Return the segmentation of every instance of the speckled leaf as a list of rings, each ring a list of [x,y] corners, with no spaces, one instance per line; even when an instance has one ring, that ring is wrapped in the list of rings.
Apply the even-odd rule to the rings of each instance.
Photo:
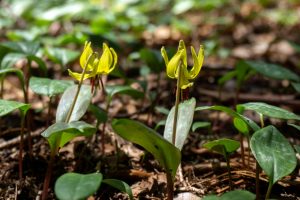
[[[192,99],[183,102],[179,104],[178,113],[177,125],[176,134],[175,146],[181,150],[187,137],[191,127],[193,120],[194,113],[196,102],[195,98],[190,98]],[[168,141],[172,143],[173,127],[175,109],[175,105],[171,110],[167,118],[167,119],[164,132],[164,136]]]
[[[112,98],[114,95],[119,94],[123,94],[128,95],[136,99],[144,97],[144,93],[129,86],[123,85],[107,85],[105,88],[105,89],[107,93],[109,98]]]
[[[167,171],[172,174],[173,177],[175,177],[176,172],[181,160],[181,153],[179,149],[169,142],[156,132],[148,127],[136,121],[128,119],[114,119],[112,123],[112,127],[115,132],[119,135],[125,139],[141,146],[151,153],[159,162],[165,169]]]
[[[30,107],[30,105],[29,104],[25,104],[20,102],[4,100],[0,99],[0,117],[4,116],[12,112],[17,109],[19,109],[22,113],[23,114],[25,115],[28,110]]]
[[[85,199],[91,195],[92,195],[97,191],[101,184],[102,180],[103,177],[101,173],[82,174],[76,173],[66,173],[59,177],[56,182],[54,190],[57,198],[61,200],[81,200]]]
[[[240,143],[237,141],[225,138],[221,138],[223,139],[220,139],[208,142],[204,144],[203,143],[203,148],[204,147],[210,150],[214,151],[227,157],[227,154],[231,153],[235,151],[240,147]],[[225,149],[225,153],[224,151]]]
[[[274,118],[283,119],[290,120],[288,119],[300,120],[300,116],[297,115],[291,112],[281,108],[261,102],[252,102],[250,103],[240,104],[236,107],[239,107],[239,109],[252,110],[265,116],[271,117]]]
[[[277,181],[283,177],[291,173],[295,169],[297,162],[294,150],[288,141],[275,127],[270,125],[266,127],[255,132],[251,138],[250,145],[252,152],[259,164],[268,176],[270,180],[270,182],[274,184]]]
[[[70,122],[79,120],[85,113],[89,106],[90,102],[92,98],[91,87],[87,85],[82,85],[78,98],[71,116],[70,118]],[[56,122],[65,122],[66,119],[70,108],[71,108],[72,103],[76,93],[78,87],[79,86],[75,85],[70,87],[66,90],[62,96],[57,109],[56,116]]]

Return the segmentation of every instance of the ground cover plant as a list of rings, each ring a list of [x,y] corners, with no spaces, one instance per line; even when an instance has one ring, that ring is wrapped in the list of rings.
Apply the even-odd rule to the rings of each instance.
[[[231,199],[247,200],[262,199],[300,199],[299,189],[300,185],[299,95],[300,87],[299,65],[300,61],[299,49],[300,39],[297,33],[300,4],[296,1],[255,0],[251,1],[203,0],[176,1],[164,0],[159,2],[135,0],[91,1],[71,0],[61,1],[43,1],[38,4],[33,0],[21,2],[16,0],[0,2],[0,186],[0,199],[59,199],[63,200],[82,199]]]

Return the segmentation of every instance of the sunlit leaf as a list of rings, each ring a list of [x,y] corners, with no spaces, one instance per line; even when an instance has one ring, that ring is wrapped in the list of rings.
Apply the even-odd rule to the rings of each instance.
[[[14,52],[18,53],[22,53],[26,55],[36,55],[40,47],[40,44],[36,42],[13,42],[10,41],[6,42],[0,43],[0,45],[5,47],[9,49]]]
[[[63,93],[66,89],[75,84],[71,81],[63,80],[56,80],[45,78],[35,77],[31,77],[30,79],[29,86],[31,89],[33,91],[38,94],[48,96],[50,97],[53,96]]]
[[[48,47],[47,49],[46,47],[46,52],[49,58],[56,63],[58,63],[64,66],[70,62],[74,61],[79,56],[79,52],[61,48]]]
[[[269,181],[273,184],[283,177],[291,173],[295,168],[297,164],[297,161],[294,150],[288,141],[275,127],[270,125],[266,127],[255,132],[251,138],[250,145],[252,152],[259,164],[268,176],[270,180]]]
[[[190,98],[192,99],[183,102],[179,104],[177,121],[177,125],[175,142],[175,146],[181,150],[187,137],[191,127],[193,120],[194,113],[196,102],[195,98]],[[175,105],[171,110],[167,118],[166,124],[164,132],[164,136],[168,141],[172,143],[173,127],[175,109]]]
[[[82,174],[74,173],[66,173],[59,177],[56,182],[54,190],[57,198],[61,200],[78,200],[85,199],[90,196],[94,194],[97,191],[101,184],[103,178],[101,173]]]
[[[221,138],[223,139],[220,139],[208,142],[204,144],[203,143],[203,148],[204,147],[210,150],[214,151],[227,157],[227,154],[231,153],[235,151],[240,147],[240,143],[237,141],[225,138]]]
[[[0,69],[1,68],[2,69],[12,68],[15,64],[18,61],[22,59],[25,59],[26,57],[27,56],[21,53],[9,53],[5,55],[1,63]]]
[[[136,121],[128,119],[118,119],[120,120],[115,119],[112,123],[113,130],[119,135],[125,139],[141,146],[151,153],[159,162],[165,169],[167,171],[172,174],[173,178],[175,175],[178,167],[180,163],[181,157],[180,150],[173,145],[156,132],[148,127]]]
[[[78,136],[90,136],[96,132],[96,128],[93,126],[82,121],[75,121],[68,123],[62,122],[58,122],[52,125],[45,130],[41,135],[47,139],[49,143],[52,152],[54,151],[58,151],[58,147],[59,148],[63,147],[66,143],[70,141],[74,138]]]
[[[240,104],[236,107],[240,107],[238,109],[252,110],[269,117],[289,120],[289,119],[300,120],[300,116],[297,115],[293,113],[279,107],[278,107],[261,102],[249,102],[251,103]]]
[[[111,186],[123,192],[127,193],[130,199],[131,200],[133,200],[133,196],[132,191],[129,185],[123,181],[122,181],[115,179],[104,179],[102,182]]]
[[[300,81],[300,77],[295,73],[288,69],[278,65],[272,64],[267,63],[259,61],[245,61],[245,65],[246,64],[253,69],[259,73],[267,77],[275,79],[283,80],[287,80],[299,82]]]
[[[19,69],[13,68],[8,68],[0,70],[0,76],[4,76],[9,73],[15,73],[17,76],[20,82],[22,87],[24,88],[25,84],[24,76],[23,72]]]
[[[105,88],[106,91],[109,97],[110,98],[111,98],[115,95],[119,94],[123,94],[128,95],[136,99],[141,98],[144,96],[144,93],[129,86],[123,85],[107,85]]]
[[[247,123],[240,119],[241,118],[236,118],[236,116],[233,121],[233,123],[235,127],[239,132],[244,134],[245,135],[249,135],[249,129]]]
[[[211,123],[209,122],[194,122],[192,126],[192,130],[194,133],[197,129],[202,128],[207,128],[211,127]]]
[[[85,113],[89,106],[90,102],[92,98],[91,89],[91,87],[87,85],[82,85],[82,86],[80,91],[75,105],[71,116],[69,121],[76,121],[80,119]],[[69,111],[73,102],[78,87],[79,86],[76,85],[69,87],[63,94],[61,98],[57,109],[56,116],[56,122],[65,122],[66,119]]]
[[[20,103],[22,102],[11,101],[0,99],[0,117],[4,116],[14,111],[14,110],[18,109],[22,112],[21,113],[25,115],[28,110],[30,107],[30,105],[28,104]]]

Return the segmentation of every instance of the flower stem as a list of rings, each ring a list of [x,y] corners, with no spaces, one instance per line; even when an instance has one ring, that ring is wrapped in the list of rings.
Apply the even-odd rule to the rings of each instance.
[[[82,73],[81,78],[78,84],[77,90],[75,96],[71,105],[71,107],[67,115],[65,122],[68,123],[69,123],[71,117],[76,103],[78,98],[81,87],[83,82],[84,76],[86,72],[89,61],[94,53],[92,54],[90,54],[88,58],[86,63],[85,64],[84,69]]]
[[[48,190],[51,178],[53,165],[56,153],[56,149],[55,151],[51,151],[50,160],[48,163],[46,174],[43,185],[42,200],[46,200],[48,195]]]
[[[21,137],[19,145],[19,179],[22,180],[23,178],[23,151],[24,132],[25,120],[25,115],[23,114],[21,114],[21,130],[20,137]]]
[[[271,180],[269,180],[269,183],[267,193],[265,199],[265,200],[269,199],[271,193],[272,187],[273,185]]]
[[[174,144],[175,146],[176,140],[177,123],[178,117],[178,112],[180,99],[181,93],[180,82],[181,66],[181,62],[178,67],[178,72],[177,85],[176,92],[175,109],[174,116],[173,127],[172,140],[172,144]]]
[[[174,186],[174,182],[172,176],[173,175],[169,172],[166,172],[167,182],[167,200],[173,200],[174,194],[173,188]]]

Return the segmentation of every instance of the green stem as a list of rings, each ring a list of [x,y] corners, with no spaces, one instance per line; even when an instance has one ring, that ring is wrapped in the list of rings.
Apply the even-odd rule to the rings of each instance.
[[[269,183],[267,193],[265,199],[266,200],[270,198],[270,196],[272,188],[273,185],[271,180],[269,180]]]
[[[48,110],[46,118],[46,127],[50,126],[49,125],[50,118],[51,114],[51,109],[52,105],[51,101],[52,103],[52,99],[53,98],[49,97],[48,108]]]
[[[180,83],[179,85],[180,81],[181,67],[181,63],[178,67],[178,74],[177,81],[176,96],[175,107],[174,118],[173,125],[172,140],[172,144],[174,144],[175,146],[176,140],[176,133],[177,127],[178,113],[180,98],[181,94],[180,90],[181,92]]]
[[[75,96],[71,105],[71,107],[67,115],[65,122],[68,123],[69,123],[70,119],[74,109],[76,103],[78,98],[79,94],[83,81],[84,76],[86,72],[88,64],[90,59],[94,53],[90,55],[89,56],[86,63],[85,64],[84,69],[82,73],[81,78],[78,84],[77,90]]]
[[[25,120],[25,116],[22,112],[21,117],[21,130],[20,135],[19,152],[19,179],[22,180],[23,178],[23,148],[24,132]]]
[[[247,166],[245,164],[245,150],[244,146],[243,139],[244,138],[242,133],[239,132],[240,136],[240,140],[241,152],[242,161],[243,167]]]
[[[225,149],[225,147],[223,147],[224,155],[226,161],[228,174],[229,182],[230,190],[234,189],[233,188],[232,177],[231,175],[230,162],[229,156]]]
[[[52,151],[51,150],[50,161],[48,163],[46,174],[44,181],[43,188],[42,196],[42,200],[47,200],[48,192],[48,190],[51,178],[53,165],[55,157],[55,156],[57,152],[56,150]]]
[[[105,151],[105,142],[104,138],[105,136],[106,122],[104,122],[101,133],[101,145],[102,149],[101,152],[102,150],[102,155],[104,155]],[[108,115],[108,113],[109,109],[111,100],[111,97],[108,97],[108,99],[106,103],[106,107],[105,110]]]
[[[173,200],[174,195],[173,186],[174,188],[174,183],[172,175],[170,172],[166,172],[167,182],[167,200]]]

